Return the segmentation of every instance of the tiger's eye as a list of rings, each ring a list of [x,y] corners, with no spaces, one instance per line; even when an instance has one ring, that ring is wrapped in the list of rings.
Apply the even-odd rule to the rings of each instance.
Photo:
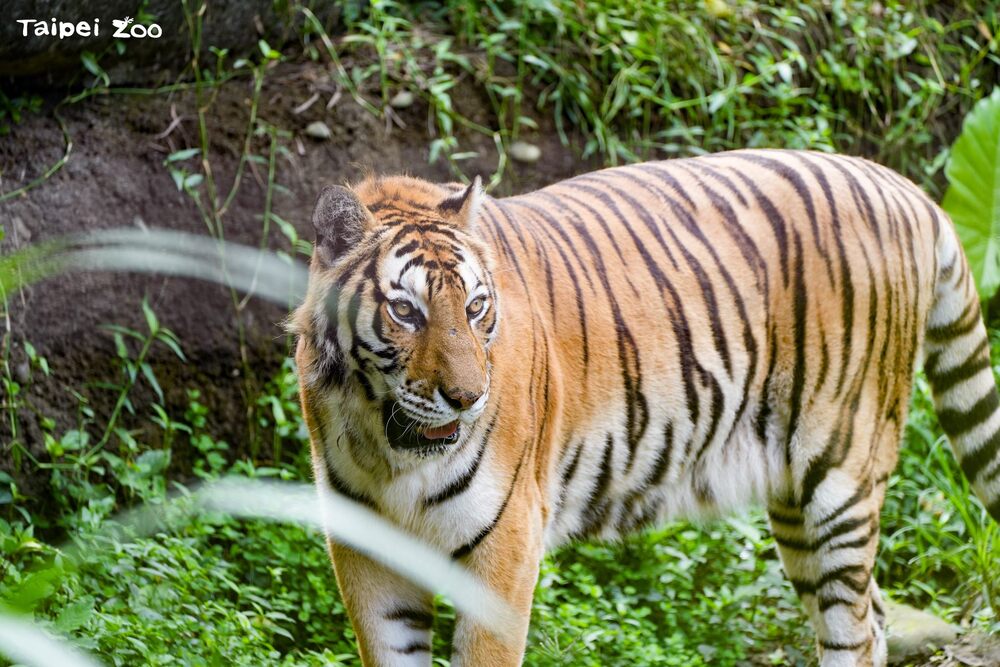
[[[478,314],[482,311],[485,304],[485,297],[478,297],[467,305],[467,311],[470,316],[474,316]]]
[[[409,302],[402,300],[391,301],[390,306],[394,314],[398,317],[404,319],[411,317],[414,311],[413,307]]]

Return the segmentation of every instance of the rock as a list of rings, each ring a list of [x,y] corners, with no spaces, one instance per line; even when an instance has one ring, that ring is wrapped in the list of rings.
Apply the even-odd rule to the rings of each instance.
[[[394,108],[399,109],[410,107],[414,102],[415,98],[412,92],[406,90],[402,90],[395,94],[389,102],[390,106]]]
[[[887,639],[890,662],[895,664],[912,657],[923,654],[954,641],[958,634],[958,628],[927,612],[905,605],[886,601],[887,625]]]
[[[16,381],[22,385],[26,385],[30,381],[31,377],[29,362],[24,360],[23,362],[19,363],[14,366],[14,377]]]
[[[13,232],[15,242],[20,247],[30,243],[32,238],[32,235],[30,230],[24,222],[22,218],[18,216],[14,216],[11,228]]]
[[[950,660],[941,667],[995,667],[1000,664],[1000,636],[989,636],[975,631],[971,631],[963,636],[960,640],[948,646],[946,651]]]
[[[333,135],[330,129],[326,124],[321,121],[315,121],[306,126],[305,133],[309,136],[318,140],[328,140]]]
[[[541,149],[536,145],[527,142],[517,141],[511,145],[508,152],[514,160],[525,163],[533,163],[538,161],[541,156]]]

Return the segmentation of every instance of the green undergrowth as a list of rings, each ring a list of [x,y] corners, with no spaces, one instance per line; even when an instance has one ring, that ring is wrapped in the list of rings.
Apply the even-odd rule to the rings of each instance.
[[[462,79],[471,78],[497,117],[493,130],[502,151],[520,137],[534,137],[539,114],[548,115],[565,142],[572,133],[585,152],[613,163],[749,147],[805,148],[863,154],[904,173],[939,195],[941,169],[961,117],[996,84],[1000,55],[998,2],[914,3],[896,1],[844,0],[829,3],[797,2],[627,0],[623,2],[560,0],[510,3],[457,0],[414,4],[380,0],[346,13],[342,53],[351,63],[346,70],[355,88],[374,83],[373,106],[383,109],[398,90],[413,90],[426,100],[440,135],[431,149],[465,155],[449,130],[463,119],[449,95]]]
[[[66,543],[41,538],[28,515],[0,523],[0,599],[115,665],[190,664],[357,665],[353,637],[319,534],[296,526],[237,520],[212,513],[166,520],[154,530],[139,531],[115,518],[128,501],[161,508],[168,497],[184,497],[198,479],[182,484],[165,474],[170,448],[109,455],[84,468],[74,434],[65,434],[54,458],[53,490],[68,498],[57,524],[67,531]],[[732,665],[752,659],[757,664],[811,664],[811,635],[792,588],[784,579],[761,512],[699,526],[679,522],[611,544],[583,543],[560,549],[544,561],[536,594],[526,665]],[[924,380],[919,380],[899,471],[891,480],[884,518],[878,578],[891,598],[927,607],[951,621],[987,632],[1000,630],[992,606],[1000,593],[994,558],[1000,551],[1000,532],[969,492],[937,429]],[[295,374],[289,365],[269,385],[277,435],[289,457],[277,463],[225,462],[226,445],[204,430],[205,410],[194,391],[185,417],[174,422],[172,446],[197,449],[196,478],[211,480],[227,475],[307,480],[310,474],[304,428],[294,398]],[[435,655],[448,656],[447,642],[453,630],[454,609],[439,600]]]

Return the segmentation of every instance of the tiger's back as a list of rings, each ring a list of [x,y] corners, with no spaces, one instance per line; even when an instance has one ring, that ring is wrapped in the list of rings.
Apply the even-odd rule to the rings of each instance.
[[[556,347],[554,366],[567,393],[559,407],[561,433],[552,437],[559,450],[548,481],[554,518],[547,533],[551,544],[570,536],[609,535],[667,517],[714,513],[778,497],[809,498],[823,473],[835,464],[854,480],[866,475],[883,480],[894,465],[899,432],[905,421],[912,376],[933,296],[938,263],[935,248],[941,222],[937,212],[915,188],[888,170],[858,159],[777,151],[736,153],[610,169],[562,182],[531,194],[491,202],[484,207],[485,229],[500,259],[505,299],[518,292],[535,315],[532,335]],[[871,445],[846,447],[847,440]]]
[[[321,483],[363,501],[461,560],[527,615],[541,552],[576,537],[610,537],[667,519],[700,517],[765,504],[785,568],[813,622],[823,665],[885,664],[884,614],[872,575],[882,500],[903,433],[914,373],[924,359],[943,425],[971,482],[994,518],[1000,519],[1000,410],[975,288],[951,222],[912,183],[889,170],[861,159],[793,151],[740,151],[710,156],[606,169],[512,198],[477,200],[476,184],[459,193],[409,178],[368,182],[348,198],[369,238],[335,268],[336,282],[351,300],[337,297],[332,322],[323,321],[327,293],[317,287],[299,312],[299,366],[309,371],[302,391]],[[458,443],[434,457],[385,456],[381,396],[395,391],[397,406],[428,402],[431,416],[456,408],[459,421],[429,427],[427,438],[454,432]],[[453,659],[460,664],[516,664],[524,647],[503,647],[481,629],[459,623]],[[351,613],[368,662],[411,665],[375,638],[392,614]],[[456,406],[451,353],[482,369],[487,388],[468,392],[472,413]],[[369,609],[362,600],[374,585],[340,573],[359,559],[334,548],[334,559],[348,606]],[[492,310],[469,312],[468,339],[443,294],[455,289],[454,303],[491,303]],[[410,361],[443,340],[450,352],[420,371]],[[423,321],[412,326],[397,310],[393,289],[412,300]],[[321,379],[324,356],[349,349],[333,381]],[[428,601],[394,579],[394,596],[422,610]],[[402,328],[430,332],[421,343],[395,337]],[[424,394],[413,393],[407,373],[419,375]]]

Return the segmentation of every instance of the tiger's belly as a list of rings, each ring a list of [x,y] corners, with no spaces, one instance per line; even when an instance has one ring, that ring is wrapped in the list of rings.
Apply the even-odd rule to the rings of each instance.
[[[749,412],[746,416],[733,426],[727,439],[719,439],[703,448],[697,446],[690,434],[678,433],[668,413],[650,422],[632,454],[623,432],[609,434],[607,428],[595,428],[563,456],[559,468],[550,485],[551,504],[555,511],[546,529],[546,548],[555,548],[573,539],[596,538],[609,539],[671,520],[709,518],[745,510],[764,501],[767,497],[787,487],[787,467],[783,448],[761,437]]]

